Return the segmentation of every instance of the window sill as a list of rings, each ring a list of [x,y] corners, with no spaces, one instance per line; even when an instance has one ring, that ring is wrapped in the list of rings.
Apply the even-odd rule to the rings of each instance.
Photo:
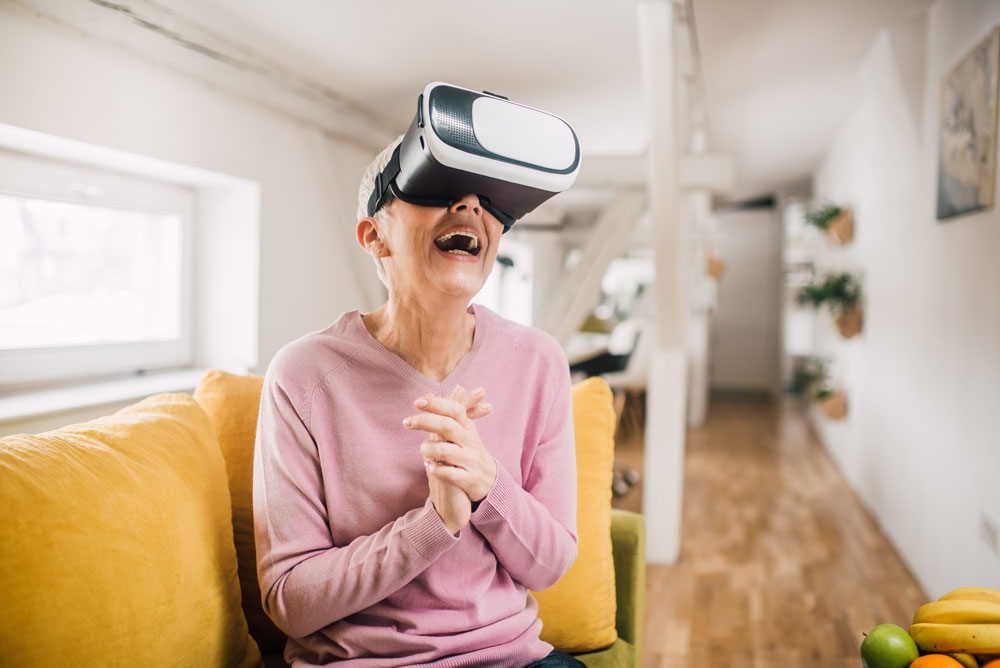
[[[166,392],[191,392],[196,386],[207,370],[198,368],[151,374],[130,378],[8,396],[0,398],[0,424],[72,410],[143,398],[149,395]]]

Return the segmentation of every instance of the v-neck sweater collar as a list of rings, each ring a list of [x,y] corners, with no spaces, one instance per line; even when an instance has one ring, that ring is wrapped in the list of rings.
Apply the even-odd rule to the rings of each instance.
[[[474,303],[468,307],[467,311],[475,316],[475,323],[472,346],[443,381],[438,382],[419,371],[394,352],[390,350],[371,335],[364,322],[360,310],[355,309],[346,313],[348,330],[356,341],[362,344],[375,359],[381,360],[404,377],[415,383],[430,387],[439,392],[444,389],[448,394],[454,389],[463,373],[473,362],[479,350],[483,347],[489,328],[485,322],[488,317],[488,310]]]

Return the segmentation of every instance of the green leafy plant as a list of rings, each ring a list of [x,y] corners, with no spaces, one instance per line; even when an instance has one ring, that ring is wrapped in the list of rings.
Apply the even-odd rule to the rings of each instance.
[[[832,203],[828,203],[818,208],[811,209],[806,213],[805,218],[806,222],[824,231],[828,229],[832,221],[843,212],[842,208]]]
[[[828,387],[822,386],[816,389],[813,393],[813,400],[820,401],[829,397],[833,395],[834,391]]]
[[[861,297],[861,288],[859,279],[850,273],[844,272],[840,273],[827,274],[821,283],[816,283],[803,287],[799,292],[796,298],[799,304],[808,304],[816,308],[826,304],[836,313],[843,313],[856,307]]]
[[[838,394],[830,385],[828,376],[829,360],[818,356],[810,356],[805,358],[797,368],[793,380],[793,391],[805,397],[808,401],[821,402]]]
[[[808,304],[815,308],[819,308],[827,299],[827,295],[823,284],[812,283],[801,288],[797,296],[797,302],[800,304]]]
[[[797,366],[793,375],[791,391],[797,394],[807,395],[811,393],[816,386],[825,383],[827,375],[828,363],[828,359],[817,356],[810,356],[803,359]]]

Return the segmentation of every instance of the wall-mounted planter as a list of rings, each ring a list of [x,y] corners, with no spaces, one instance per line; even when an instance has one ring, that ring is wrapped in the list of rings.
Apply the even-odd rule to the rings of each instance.
[[[724,261],[711,254],[706,256],[706,273],[718,281],[724,273],[726,266]]]
[[[835,315],[835,323],[843,338],[848,339],[860,333],[862,326],[862,313],[860,308],[862,293],[859,278],[847,272],[827,274],[823,279],[801,288],[796,297],[796,301],[801,304],[808,304],[818,309],[825,304]]]
[[[817,400],[817,404],[821,411],[828,417],[833,420],[843,420],[847,415],[847,406],[846,397],[842,391],[834,391],[829,393]]]
[[[862,331],[862,325],[863,321],[861,308],[857,305],[840,313],[835,319],[835,324],[842,337],[846,339],[850,339],[858,334]]]
[[[828,238],[838,244],[843,245],[848,243],[853,240],[854,234],[854,223],[851,211],[845,209],[834,218],[829,224],[826,230]]]
[[[806,222],[824,232],[833,243],[842,245],[850,242],[854,236],[854,222],[851,210],[832,203],[828,203],[818,208],[813,208],[806,213]]]

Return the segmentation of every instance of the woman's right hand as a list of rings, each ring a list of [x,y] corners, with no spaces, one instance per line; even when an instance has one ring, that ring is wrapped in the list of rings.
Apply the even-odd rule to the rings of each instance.
[[[471,515],[471,501],[462,489],[451,483],[438,478],[435,474],[435,470],[445,465],[425,459],[425,466],[428,477],[430,499],[442,521],[451,533],[455,535],[470,522]]]
[[[471,515],[471,500],[464,490],[450,482],[435,475],[445,465],[425,458],[425,469],[427,473],[430,492],[429,496],[435,509],[450,532],[455,535],[470,522]],[[480,404],[485,394],[482,388],[467,396],[461,387],[456,387],[451,397],[465,404],[468,417],[473,420],[489,414],[491,410],[490,404]],[[431,433],[428,440],[440,440],[436,434]]]

